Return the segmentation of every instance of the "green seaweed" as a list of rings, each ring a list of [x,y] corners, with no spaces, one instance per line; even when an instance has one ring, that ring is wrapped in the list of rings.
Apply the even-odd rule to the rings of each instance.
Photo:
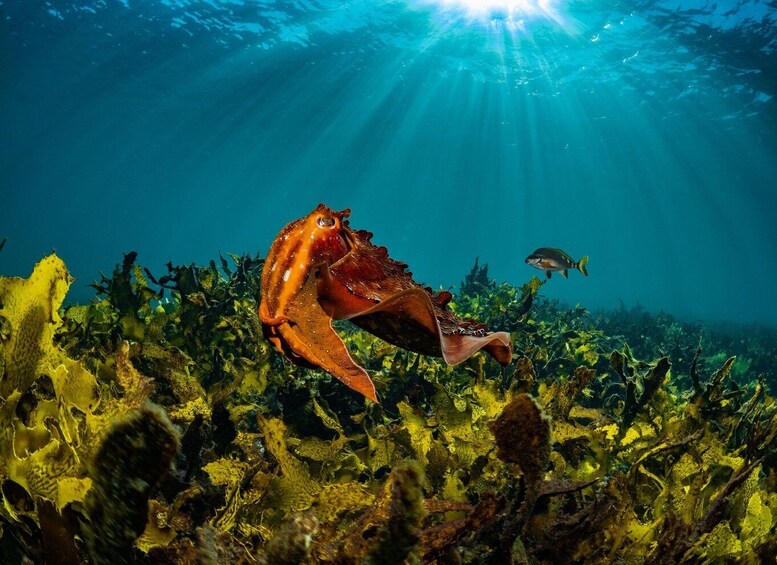
[[[256,309],[263,261],[257,256],[230,256],[204,266],[168,266],[165,275],[154,277],[129,252],[109,277],[100,277],[92,303],[61,308],[71,278],[59,257],[44,258],[29,279],[0,278],[0,494],[0,556],[5,561],[54,559],[55,554],[90,561],[285,563],[491,563],[572,562],[601,563],[760,562],[777,548],[777,404],[774,397],[776,355],[772,330],[714,330],[635,308],[593,314],[544,299],[536,276],[520,288],[489,279],[486,265],[475,264],[451,304],[458,314],[513,332],[515,363],[504,369],[482,354],[452,368],[437,359],[401,350],[349,325],[337,324],[347,346],[374,378],[383,402],[371,405],[325,373],[293,366],[263,340]]]

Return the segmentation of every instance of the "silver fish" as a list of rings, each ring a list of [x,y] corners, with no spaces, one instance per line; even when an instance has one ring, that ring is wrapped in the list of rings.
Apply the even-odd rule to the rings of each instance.
[[[588,276],[586,265],[589,256],[585,256],[577,262],[572,257],[562,250],[557,248],[539,248],[526,258],[525,262],[530,265],[546,272],[547,278],[551,278],[552,272],[555,271],[559,272],[566,278],[568,278],[568,269],[578,269],[583,275]]]

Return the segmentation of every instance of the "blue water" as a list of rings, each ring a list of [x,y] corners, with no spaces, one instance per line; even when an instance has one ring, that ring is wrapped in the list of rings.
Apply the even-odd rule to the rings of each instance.
[[[122,251],[138,250],[140,263],[161,274],[165,263],[205,262],[221,253],[266,252],[282,225],[311,211],[319,202],[353,210],[352,226],[371,230],[394,258],[408,262],[417,279],[439,288],[458,284],[478,255],[493,277],[519,285],[538,272],[522,262],[535,247],[560,246],[576,258],[588,254],[590,276],[553,277],[543,294],[593,309],[638,304],[691,319],[775,323],[777,267],[777,6],[774,2],[602,1],[523,3],[524,8],[468,9],[452,1],[389,2],[206,0],[102,0],[0,1],[0,239],[9,238],[0,256],[1,273],[27,276],[35,262],[54,248],[77,278],[70,296],[87,301],[93,292],[86,285],[121,260]]]

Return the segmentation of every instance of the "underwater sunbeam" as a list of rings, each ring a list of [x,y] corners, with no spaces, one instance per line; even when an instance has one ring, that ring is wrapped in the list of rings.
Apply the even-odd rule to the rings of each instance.
[[[564,21],[562,14],[562,3],[558,0],[425,0],[425,3],[435,4],[446,11],[457,12],[464,16],[469,21],[501,21],[522,26],[531,20],[551,20],[563,25]]]

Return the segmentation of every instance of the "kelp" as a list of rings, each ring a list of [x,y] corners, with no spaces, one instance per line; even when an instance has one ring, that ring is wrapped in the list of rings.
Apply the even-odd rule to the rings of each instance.
[[[488,278],[488,268],[486,264],[479,266],[477,258],[471,271],[465,278],[460,285],[461,292],[451,305],[451,309],[458,313],[463,313],[475,319],[489,319],[491,326],[513,331],[526,318],[532,306],[535,297],[545,281],[535,277],[520,289],[506,283],[498,284]]]
[[[3,439],[0,450],[4,500],[3,518],[11,524],[23,524],[27,518],[40,527],[47,553],[55,552],[71,555],[77,551],[73,539],[66,539],[76,528],[64,518],[76,507],[82,508],[82,518],[112,529],[107,535],[84,536],[85,540],[107,541],[111,533],[120,534],[116,524],[127,530],[125,517],[107,526],[104,517],[96,515],[105,507],[117,512],[127,500],[127,490],[100,504],[100,492],[106,492],[120,483],[104,480],[104,464],[112,462],[124,463],[120,473],[131,489],[137,488],[151,464],[165,461],[156,444],[146,453],[146,460],[133,466],[127,463],[141,454],[139,438],[127,444],[128,429],[116,432],[117,421],[145,401],[151,391],[150,380],[140,375],[129,362],[127,342],[121,342],[115,354],[114,366],[110,372],[117,393],[100,396],[108,390],[80,362],[71,358],[53,339],[62,324],[58,311],[71,280],[63,262],[53,254],[37,265],[29,279],[0,279],[0,312],[5,330],[0,344],[4,369],[0,381],[3,396],[0,411]],[[166,411],[148,406],[139,418],[148,427],[152,415],[161,422],[167,422]],[[143,500],[140,506],[139,528],[141,532],[146,523],[146,504]],[[29,497],[24,505],[4,493],[19,492]],[[92,548],[92,559],[96,561],[112,552]],[[162,442],[160,429],[150,429],[150,441]],[[170,450],[168,464],[177,449],[177,442]],[[59,550],[51,549],[51,544],[60,544]],[[134,538],[129,540],[130,551]]]
[[[504,369],[481,354],[454,368],[437,359],[400,350],[344,323],[337,326],[350,351],[374,378],[382,404],[369,403],[324,373],[292,366],[263,341],[256,311],[262,262],[258,256],[230,256],[203,266],[167,266],[167,273],[155,277],[129,252],[109,277],[100,276],[92,303],[61,308],[71,279],[58,256],[44,258],[28,279],[0,278],[0,494],[0,555],[5,563],[23,560],[176,563],[507,563],[562,562],[608,563],[757,562],[777,549],[777,405],[772,395],[774,348],[763,337],[748,334],[731,354],[722,349],[723,340],[708,330],[636,309],[593,315],[581,307],[567,308],[540,295],[544,282],[535,277],[520,288],[490,280],[486,265],[475,264],[451,305],[457,313],[512,332],[516,352],[512,365]]]

